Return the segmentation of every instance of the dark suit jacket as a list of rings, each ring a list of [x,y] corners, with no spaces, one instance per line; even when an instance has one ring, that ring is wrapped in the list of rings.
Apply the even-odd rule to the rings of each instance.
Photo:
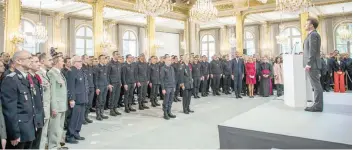
[[[68,94],[68,100],[74,100],[76,104],[86,104],[88,101],[87,96],[86,98],[88,83],[86,82],[87,80],[82,69],[80,70],[79,70],[75,67],[71,67],[71,71],[68,72],[67,86]]]
[[[12,73],[11,73],[5,77],[1,86],[1,98],[4,117],[6,126],[7,136],[7,140],[14,140],[20,138],[21,142],[26,142],[35,140],[35,133],[34,118],[35,114],[34,105],[30,89],[30,85],[27,79],[22,75],[20,71],[16,70]]]
[[[316,30],[315,30],[310,33],[309,33],[307,37],[304,41],[303,50],[303,58],[304,56],[303,63],[303,67],[307,66],[305,65],[311,66],[311,69],[320,69],[322,68],[320,52],[321,44],[321,38],[319,34],[318,34]]]
[[[193,87],[193,83],[192,74],[190,69],[188,65],[184,64],[182,64],[183,69],[182,70],[183,72],[179,75],[181,75],[180,77],[181,81],[180,79],[180,84],[184,84],[186,90],[187,89],[192,89]]]
[[[242,59],[240,58],[238,58],[238,62],[235,57],[232,61],[231,66],[232,71],[232,75],[237,76],[242,76],[244,73],[244,63]]]
[[[345,63],[342,61],[341,60],[339,64],[338,61],[335,61],[334,70],[334,72],[336,72],[340,70],[340,71],[345,72],[347,68],[346,67]]]

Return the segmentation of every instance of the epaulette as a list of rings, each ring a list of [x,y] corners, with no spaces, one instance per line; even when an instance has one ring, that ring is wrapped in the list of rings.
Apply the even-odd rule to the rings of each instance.
[[[16,74],[16,72],[11,72],[11,73],[6,76],[8,77],[14,77]]]

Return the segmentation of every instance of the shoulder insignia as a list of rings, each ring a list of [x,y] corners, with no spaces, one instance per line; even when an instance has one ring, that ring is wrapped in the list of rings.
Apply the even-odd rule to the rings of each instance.
[[[14,77],[16,74],[16,72],[12,72],[6,76],[10,77]]]

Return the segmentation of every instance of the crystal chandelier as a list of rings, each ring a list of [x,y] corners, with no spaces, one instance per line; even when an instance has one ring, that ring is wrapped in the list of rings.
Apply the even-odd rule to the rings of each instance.
[[[339,38],[343,41],[350,41],[351,39],[352,34],[350,30],[349,31],[349,27],[348,24],[343,24],[342,27],[339,28],[341,28],[338,32],[338,34]],[[343,14],[342,12],[343,16],[344,14],[344,7],[342,7]],[[346,17],[345,18],[346,20]]]
[[[301,10],[307,10],[308,8],[313,6],[312,0],[276,0],[276,9],[281,11],[290,12],[295,12]]]
[[[172,11],[173,7],[171,2],[169,1],[171,0],[136,0],[136,4],[135,6],[138,11],[147,15],[151,16],[156,17],[165,13]]]
[[[39,22],[36,24],[34,33],[33,33],[35,40],[36,43],[42,43],[46,42],[48,38],[47,33],[47,31],[44,25],[42,24],[41,19],[41,1],[40,4],[39,18]]]
[[[229,40],[229,44],[230,42],[231,48],[237,47],[236,46],[236,40],[234,32]]]
[[[289,39],[287,35],[286,37],[284,33],[282,34],[280,34],[276,36],[276,38],[277,44],[281,44],[279,45],[286,44],[287,43]],[[283,31],[282,20],[282,13],[281,16],[281,21],[279,27],[280,31]]]
[[[214,5],[213,6],[212,0],[197,0],[195,4],[194,4],[190,10],[190,16],[191,20],[193,20],[201,22],[206,22],[211,21],[217,18],[218,12],[218,11]]]

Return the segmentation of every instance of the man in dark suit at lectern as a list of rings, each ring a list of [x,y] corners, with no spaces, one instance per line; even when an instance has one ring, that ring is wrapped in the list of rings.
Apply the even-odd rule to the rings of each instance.
[[[314,105],[310,107],[305,108],[305,111],[316,112],[322,112],[323,110],[323,89],[320,83],[320,79],[321,73],[320,71],[322,67],[320,55],[321,40],[320,36],[316,30],[319,24],[317,19],[309,18],[306,23],[305,28],[307,32],[308,30],[308,35],[304,41],[304,45],[303,66],[305,68],[307,79],[309,79],[312,86],[314,90]]]

